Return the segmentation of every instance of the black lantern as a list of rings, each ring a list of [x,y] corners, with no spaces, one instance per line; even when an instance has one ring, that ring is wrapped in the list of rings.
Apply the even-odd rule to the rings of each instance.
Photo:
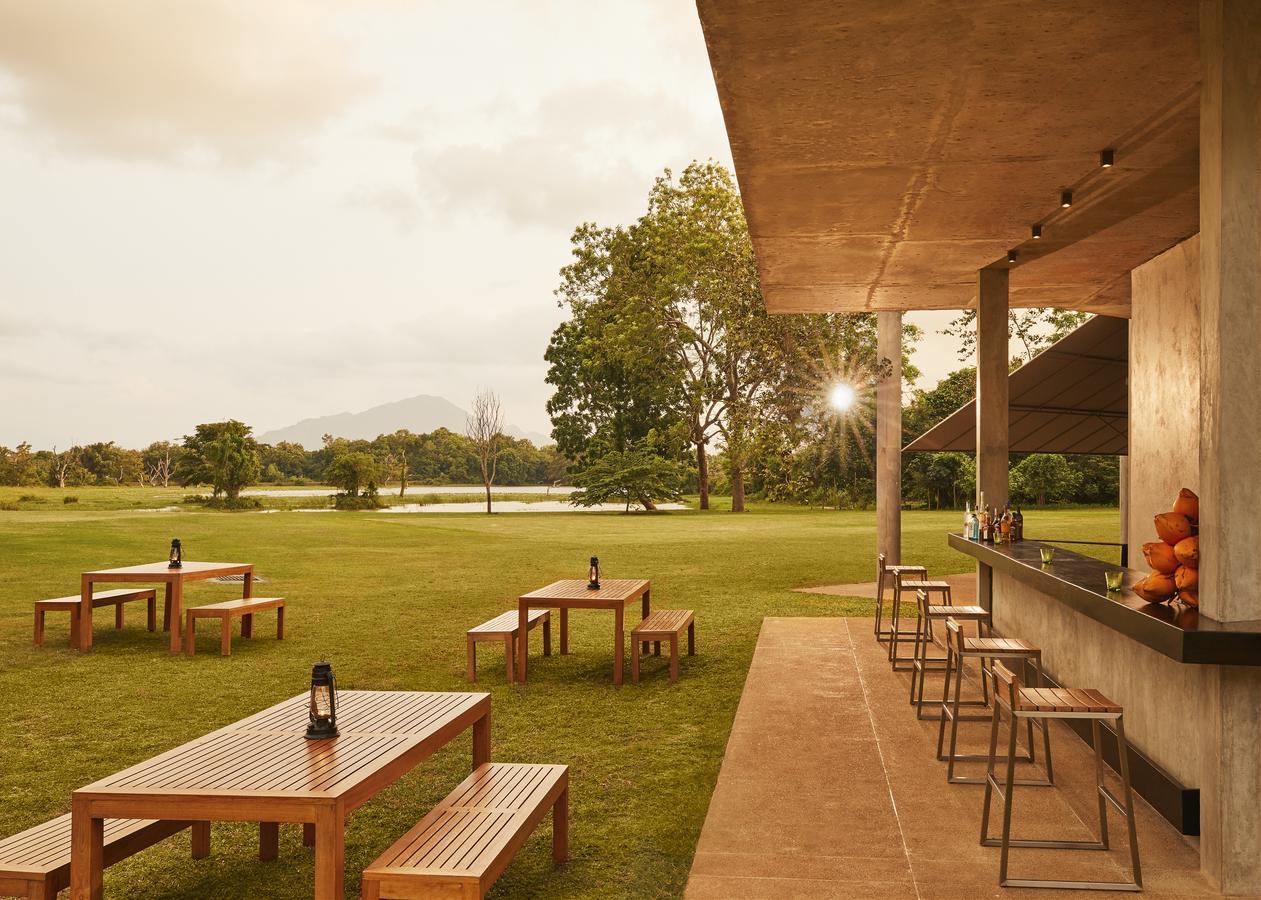
[[[589,564],[589,579],[587,587],[590,590],[599,590],[601,586],[599,578],[599,559],[595,556],[591,556]]]
[[[320,661],[315,664],[312,671],[310,694],[309,722],[305,737],[310,740],[320,740],[338,737],[338,730],[336,726],[336,698],[335,679],[330,662]]]
[[[177,569],[182,567],[182,552],[181,541],[177,538],[171,540],[168,568]]]

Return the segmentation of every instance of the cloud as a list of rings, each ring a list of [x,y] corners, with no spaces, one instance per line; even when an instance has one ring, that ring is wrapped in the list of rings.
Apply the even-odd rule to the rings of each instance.
[[[163,0],[38,0],[0,0],[0,70],[9,77],[7,106],[20,110],[1,119],[12,127],[37,129],[61,146],[81,153],[118,158],[214,158],[236,163],[291,156],[298,142],[345,108],[366,84],[346,63],[348,56],[334,30],[334,9],[324,3],[275,0],[261,3],[203,0],[193,3],[170,3]]]
[[[401,233],[413,232],[420,221],[421,206],[414,192],[393,186],[383,186],[371,188],[361,188],[348,195],[345,202],[349,208],[369,210],[381,213],[393,221]]]
[[[660,167],[645,168],[645,159],[687,163],[698,148],[713,148],[723,126],[712,116],[698,116],[670,93],[640,91],[623,84],[604,82],[577,86],[547,94],[532,108],[522,108],[502,98],[477,110],[487,132],[496,135],[495,142],[471,141],[421,147],[416,154],[418,180],[423,196],[440,211],[483,210],[501,215],[517,226],[571,227],[580,221],[623,217],[641,207],[649,186]]]

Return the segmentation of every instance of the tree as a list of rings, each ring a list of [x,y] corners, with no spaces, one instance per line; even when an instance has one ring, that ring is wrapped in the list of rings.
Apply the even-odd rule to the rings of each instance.
[[[230,501],[236,501],[242,489],[258,480],[261,470],[258,448],[250,427],[237,420],[230,420],[226,422],[199,424],[192,435],[185,436],[183,446],[185,452],[177,463],[177,473],[182,484],[211,484],[216,499],[223,495]]]
[[[155,486],[168,487],[179,458],[182,453],[182,449],[168,441],[161,441],[150,444],[142,453],[143,470],[149,482]]]
[[[1088,320],[1091,314],[1073,310],[1050,308],[1031,308],[1009,311],[1008,337],[1019,341],[1022,349],[1021,356],[1016,358],[1026,363],[1042,350],[1061,339]],[[960,340],[959,358],[966,361],[974,355],[976,347],[976,309],[962,311],[960,316],[952,320],[942,332]]]
[[[1078,475],[1061,454],[1034,453],[1026,457],[1013,467],[1010,474],[1012,493],[1016,498],[1044,505],[1050,502],[1059,502],[1071,499],[1077,487]]]
[[[503,446],[504,419],[499,399],[492,391],[485,389],[477,394],[466,422],[466,435],[473,444],[485,490],[487,514],[491,514],[491,487],[495,479],[499,456]]]
[[[632,503],[638,503],[648,510],[655,509],[655,501],[678,500],[682,495],[683,475],[678,464],[663,458],[649,448],[642,446],[625,451],[611,451],[589,462],[574,480],[579,489],[569,498],[572,505],[588,507],[614,501],[623,502],[628,512]]]
[[[81,464],[80,458],[84,449],[75,446],[59,453],[54,445],[49,471],[49,480],[51,485],[64,489],[68,484],[80,483],[86,478],[88,474]]]
[[[381,461],[386,473],[393,473],[399,480],[399,497],[405,496],[408,481],[409,467],[409,455],[413,453],[418,437],[405,428],[390,435],[379,435],[376,442],[381,448]]]
[[[330,484],[343,490],[349,497],[358,498],[361,486],[375,485],[377,474],[377,464],[372,454],[362,451],[340,453],[328,467],[325,474],[326,479]]]

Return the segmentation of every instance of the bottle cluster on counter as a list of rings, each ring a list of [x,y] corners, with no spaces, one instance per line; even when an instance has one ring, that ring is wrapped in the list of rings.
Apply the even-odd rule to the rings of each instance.
[[[1009,543],[1023,540],[1023,515],[1019,508],[1012,510],[1010,503],[1005,504],[1002,510],[986,505],[983,493],[975,512],[968,503],[966,507],[964,525],[964,537],[975,542],[993,544]]]

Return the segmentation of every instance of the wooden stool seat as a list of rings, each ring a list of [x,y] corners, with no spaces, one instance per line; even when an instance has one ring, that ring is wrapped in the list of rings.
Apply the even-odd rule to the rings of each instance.
[[[891,626],[889,636],[888,658],[893,670],[908,669],[912,671],[912,694],[917,677],[917,659],[920,649],[920,637],[926,626],[931,633],[931,626],[921,621],[924,611],[918,604],[916,611],[917,620],[913,631],[903,632],[900,625],[902,595],[906,592],[912,592],[916,597],[920,594],[941,594],[941,605],[952,606],[952,588],[949,582],[942,580],[930,580],[926,578],[908,579],[899,575],[894,577],[894,603],[891,613]],[[910,656],[899,656],[899,645],[906,638],[912,638],[913,650]]]
[[[929,671],[944,671],[948,660],[946,656],[930,656],[929,649],[934,643],[933,622],[945,622],[951,619],[975,623],[978,636],[988,634],[991,623],[990,612],[979,606],[929,605],[927,591],[920,589],[915,592],[918,611],[909,694],[909,703],[915,706],[917,719],[932,719],[936,716],[924,712],[924,699],[926,676]],[[988,692],[983,679],[983,699],[960,701],[961,706],[988,706]]]
[[[991,637],[966,637],[964,641],[964,651],[972,655],[987,655],[1010,654],[1022,655],[1040,653],[1039,649],[1026,641],[1015,638]]]
[[[466,633],[466,677],[471,682],[476,682],[476,643],[488,641],[503,641],[505,648],[507,681],[511,683],[515,681],[517,652],[528,653],[528,632],[542,622],[543,628],[543,652],[545,656],[551,656],[551,640],[550,609],[530,609],[527,616],[527,636],[519,638],[519,613],[515,610],[509,610],[488,621],[469,629]]]
[[[981,825],[981,845],[1000,848],[999,884],[1003,887],[1017,887],[1122,891],[1142,891],[1142,879],[1122,708],[1094,689],[1022,687],[1016,675],[1001,663],[995,662],[991,668],[994,698]],[[1038,719],[1044,728],[1048,719],[1090,719],[1095,760],[1095,775],[1100,838],[1096,840],[1029,839],[1012,837],[1011,830],[1014,786],[1023,783],[1015,777],[1017,732],[1022,718],[1029,722]],[[1077,881],[1057,879],[1010,878],[1008,874],[1009,851],[1011,847],[1043,849],[1107,851],[1110,847],[1106,810],[1110,804],[1126,817],[1132,878],[1128,881]],[[1105,783],[1105,766],[1102,754],[1101,723],[1110,722],[1116,737],[1123,794],[1119,798]],[[1004,709],[1010,717],[1005,776],[1001,781],[996,771],[999,729]],[[1003,800],[1001,835],[996,838],[989,836],[989,822],[993,796],[996,792]]]
[[[282,640],[284,635],[284,617],[285,599],[280,597],[252,597],[204,605],[187,609],[184,645],[185,653],[189,656],[195,655],[195,622],[202,618],[219,618],[221,623],[221,656],[231,655],[231,620],[238,617],[242,619],[241,634],[244,638],[252,637],[253,614],[274,608],[277,612],[277,640]]]
[[[874,634],[878,642],[884,642],[890,639],[891,630],[885,627],[883,623],[885,588],[888,577],[892,577],[895,584],[901,576],[916,576],[922,579],[927,579],[927,567],[916,565],[886,564],[887,555],[880,553],[877,558],[876,601],[874,629]]]
[[[648,642],[654,643],[654,655],[660,656],[662,640],[668,641],[670,645],[670,683],[677,681],[679,670],[679,638],[686,629],[688,636],[688,656],[695,655],[695,629],[694,612],[690,610],[657,610],[641,621],[632,631],[632,683],[639,683],[640,653],[646,653]]]
[[[59,891],[69,886],[72,842],[70,814],[66,814],[4,839],[0,840],[0,896],[19,896],[39,900],[55,900]],[[189,827],[194,828],[193,855],[197,859],[208,855],[210,838],[209,823],[165,820],[121,819],[106,819],[104,825],[104,865],[108,866],[127,858]]]
[[[93,591],[91,603],[93,610],[111,605],[115,607],[115,628],[121,630],[124,626],[124,604],[133,601],[148,601],[148,631],[156,631],[156,591],[152,589],[123,589]],[[45,630],[45,617],[48,612],[70,612],[70,641],[72,648],[77,633],[80,613],[82,607],[80,595],[71,595],[65,597],[37,600],[34,607],[34,644],[42,647]]]
[[[361,895],[364,900],[378,900],[382,898],[483,897],[548,812],[553,814],[553,860],[558,864],[568,860],[568,766],[489,763],[480,766],[417,824],[364,870]]]
[[[949,591],[951,587],[949,582],[942,580],[917,580],[903,579],[900,583],[900,589],[903,591],[920,590],[931,591]]]
[[[953,616],[957,619],[967,621],[978,619],[989,619],[990,613],[982,607],[973,605],[959,606],[932,605],[928,607],[928,614],[936,618]]]

